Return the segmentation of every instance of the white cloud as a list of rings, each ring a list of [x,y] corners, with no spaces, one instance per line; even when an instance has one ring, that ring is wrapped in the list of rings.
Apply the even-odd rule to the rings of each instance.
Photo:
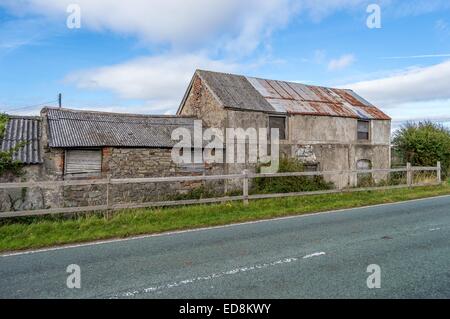
[[[173,0],[95,0],[76,0],[81,9],[81,22],[83,28],[98,31],[106,31],[135,36],[143,42],[169,44],[177,49],[207,43],[213,43],[217,47],[224,47],[235,52],[249,52],[255,49],[274,29],[284,26],[292,15],[296,13],[296,0],[245,0],[191,0],[187,1]],[[68,5],[74,2],[73,0],[6,0],[5,5],[18,14],[33,13],[61,19],[66,19],[68,15],[66,11]]]
[[[444,122],[449,119],[450,101],[450,60],[439,64],[425,67],[412,67],[400,72],[396,72],[388,76],[373,80],[365,81],[344,85],[343,87],[352,89],[372,103],[380,107],[384,110],[394,119],[401,122],[412,120],[430,120],[438,122]]]
[[[0,6],[5,7],[18,16],[39,15],[57,19],[62,24],[69,14],[65,11],[69,4],[76,3],[81,7],[81,20],[83,28],[98,31],[105,31],[134,36],[144,42],[168,44],[175,48],[206,46],[210,48],[228,50],[234,53],[249,53],[261,44],[275,30],[284,26],[297,14],[308,15],[314,20],[319,21],[335,12],[345,10],[365,14],[365,7],[374,0],[328,0],[324,1],[310,0],[194,0],[94,0],[0,0]],[[399,4],[392,0],[379,0],[384,10],[397,9],[408,14],[415,14],[449,8],[448,0],[422,0],[408,1],[408,4]]]
[[[211,69],[226,72],[232,72],[236,70],[238,66],[236,64],[218,60],[212,60],[201,53],[199,54],[169,55],[164,55],[149,57],[144,57],[120,64],[77,72],[69,75],[66,80],[71,83],[75,83],[79,88],[88,89],[101,89],[113,91],[118,94],[121,98],[128,99],[138,99],[145,100],[147,105],[151,105],[147,109],[148,111],[159,112],[176,111],[189,82],[196,68]]]
[[[376,104],[387,107],[392,107],[404,103],[444,100],[450,99],[450,60],[442,63],[426,67],[419,67],[411,68],[401,73],[397,73],[387,77],[345,85],[345,86],[354,90],[359,94]]]
[[[234,62],[242,56],[253,52],[276,29],[284,26],[296,12],[296,0],[269,0],[265,1],[253,0],[192,0],[188,1],[170,0],[132,0],[128,1],[114,0],[78,0],[81,10],[81,19],[82,27],[95,31],[110,31],[120,34],[131,35],[148,44],[170,44],[166,53],[155,56],[146,56],[119,64],[75,72],[68,75],[65,80],[82,89],[105,90],[113,92],[123,99],[136,99],[143,100],[147,111],[156,112],[171,112],[175,111],[196,68],[230,72],[237,72],[238,65]],[[36,13],[59,19],[67,18],[66,7],[73,0],[21,0],[19,5],[12,1],[11,8],[23,13],[26,6],[29,13]],[[221,59],[211,58],[219,52],[225,53]],[[263,57],[256,63],[267,63],[268,57]]]
[[[396,107],[389,108],[389,115],[390,115],[397,120],[403,121],[414,120],[421,120],[426,119],[435,121],[450,120],[449,110],[450,108],[450,99],[439,100],[418,102],[401,103],[395,106]]]
[[[336,59],[332,59],[329,63],[328,65],[328,69],[332,71],[341,70],[346,68],[352,64],[353,64],[355,60],[355,56],[352,54],[346,54]]]
[[[119,64],[81,71],[67,75],[67,80],[83,89],[98,89],[111,91],[126,99],[141,99],[154,110],[165,112],[176,108],[195,68],[204,68],[222,71],[242,71],[235,61],[242,61],[242,56],[251,54],[267,40],[275,30],[283,27],[299,13],[320,20],[339,10],[361,10],[361,14],[365,14],[365,5],[373,0],[331,0],[325,1],[305,0],[159,0],[27,0],[0,0],[0,6],[6,7],[13,13],[27,18],[39,15],[49,19],[53,19],[64,26],[67,15],[66,9],[69,3],[80,4],[82,29],[128,35],[134,37],[156,49],[164,48],[168,53],[163,55],[144,57]],[[353,55],[348,54],[329,62],[329,70],[338,70],[350,66],[355,60]],[[369,95],[380,96],[373,83],[359,82],[354,85]],[[325,58],[323,53],[318,52],[314,58],[318,61]],[[388,97],[397,94],[388,90]],[[222,56],[219,61],[212,56]],[[380,80],[389,82],[389,78]],[[381,2],[391,3],[386,0]]]

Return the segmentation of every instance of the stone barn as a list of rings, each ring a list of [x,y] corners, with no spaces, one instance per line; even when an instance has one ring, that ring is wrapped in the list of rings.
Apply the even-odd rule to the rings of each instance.
[[[278,128],[280,132],[280,150],[283,155],[297,158],[303,162],[308,170],[334,171],[364,169],[390,169],[390,143],[391,121],[390,117],[351,90],[339,89],[307,85],[291,82],[271,80],[200,70],[196,70],[177,112],[177,116],[192,116],[203,120],[204,126],[222,129],[229,128]],[[338,187],[354,186],[357,182],[357,176],[326,176]],[[242,165],[226,165],[225,169],[226,173],[236,173],[243,169]],[[375,182],[387,177],[385,174],[374,174]]]
[[[10,116],[1,141],[2,151],[10,150],[20,143],[25,144],[14,153],[14,158],[23,163],[24,175],[18,176],[3,174],[0,178],[0,182],[39,181],[53,181],[108,178],[114,179],[148,177],[192,175],[217,175],[241,173],[243,169],[255,170],[255,163],[194,163],[176,164],[172,158],[172,150],[177,141],[172,140],[172,131],[177,128],[184,128],[189,132],[195,131],[195,121],[199,120],[203,129],[212,128],[224,131],[228,128],[280,129],[280,153],[284,156],[296,158],[303,162],[307,170],[332,171],[374,169],[390,169],[390,142],[391,118],[353,91],[198,70],[194,74],[175,116],[143,115],[75,110],[60,108],[44,108],[38,117],[22,117]],[[36,209],[58,207],[104,205],[106,201],[106,185],[90,185],[86,186],[61,186],[51,189],[16,189],[0,190],[1,211]],[[168,197],[185,194],[201,186],[220,194],[240,188],[242,180],[225,182],[191,182],[153,183],[114,185],[109,198],[113,204],[173,199]],[[357,185],[358,174],[338,174],[325,176],[339,188]],[[209,148],[207,140],[200,143],[201,151],[217,151]],[[377,181],[386,178],[386,173],[377,173],[372,176]],[[195,152],[200,146],[195,144],[188,152]],[[228,143],[226,138],[220,142]]]
[[[195,119],[191,117],[154,115],[142,115],[74,110],[60,108],[43,108],[40,117],[24,118],[10,117],[2,143],[2,149],[9,150],[22,140],[28,143],[16,152],[14,157],[23,163],[25,174],[21,176],[3,175],[2,182],[37,181],[53,181],[110,178],[114,179],[170,176],[209,175],[223,174],[223,164],[194,163],[178,164],[172,160],[171,151],[176,142],[170,138],[174,128],[185,128],[189,131],[193,131]],[[0,191],[0,196],[4,199],[1,211],[58,207],[104,205],[106,200],[106,185],[90,185],[88,186],[67,186],[45,190],[32,189],[30,194],[26,188],[27,196],[22,189],[14,190]],[[207,185],[209,189],[213,189],[219,193],[224,191],[224,183],[219,181],[209,182],[181,182],[114,185],[111,189],[110,200],[115,203],[141,202],[159,200],[166,200],[170,197],[186,193],[198,187]]]

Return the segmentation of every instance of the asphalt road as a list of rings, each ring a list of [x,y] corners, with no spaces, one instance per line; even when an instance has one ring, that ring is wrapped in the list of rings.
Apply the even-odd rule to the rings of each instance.
[[[14,255],[0,256],[0,297],[7,298],[240,298],[450,298],[450,196],[424,200],[253,223],[127,240]],[[78,264],[81,270],[81,289],[70,289],[66,287],[67,267],[71,264]],[[381,267],[381,288],[369,289],[366,282],[369,274],[366,267],[375,263]]]

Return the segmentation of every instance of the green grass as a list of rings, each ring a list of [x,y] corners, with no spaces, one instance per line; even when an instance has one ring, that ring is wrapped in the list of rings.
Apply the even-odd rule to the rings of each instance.
[[[219,225],[285,216],[302,214],[385,203],[389,203],[414,199],[450,194],[450,179],[447,184],[440,186],[433,186],[410,189],[402,189],[321,195],[250,201],[249,206],[244,206],[241,202],[207,205],[188,206],[162,209],[145,209],[127,210],[118,212],[107,218],[100,214],[92,214],[70,219],[58,217],[41,217],[7,222],[0,226],[0,251],[20,250],[91,241],[113,238],[122,238],[130,236]]]

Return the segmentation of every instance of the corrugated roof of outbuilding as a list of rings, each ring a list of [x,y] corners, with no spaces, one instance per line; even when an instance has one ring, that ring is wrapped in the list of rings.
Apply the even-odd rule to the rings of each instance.
[[[292,82],[272,80],[201,70],[195,72],[205,83],[224,107],[253,111],[325,116],[331,116],[381,120],[390,120],[389,116],[357,94],[351,90],[308,85]],[[181,107],[185,104],[183,100]]]
[[[75,110],[60,108],[46,108],[42,110],[42,114],[47,114],[48,124],[48,138],[50,147],[72,148],[83,147],[101,147],[105,146],[116,147],[158,147],[165,148],[174,146],[176,142],[171,139],[172,132],[175,128],[182,127],[193,131],[195,118],[167,116],[142,115]]]
[[[34,164],[43,163],[40,144],[41,138],[41,117],[21,116],[8,116],[9,118],[3,136],[0,140],[1,147],[1,151],[8,151],[16,147],[19,143],[25,144],[17,150],[13,155],[13,159],[21,162],[25,164]]]

